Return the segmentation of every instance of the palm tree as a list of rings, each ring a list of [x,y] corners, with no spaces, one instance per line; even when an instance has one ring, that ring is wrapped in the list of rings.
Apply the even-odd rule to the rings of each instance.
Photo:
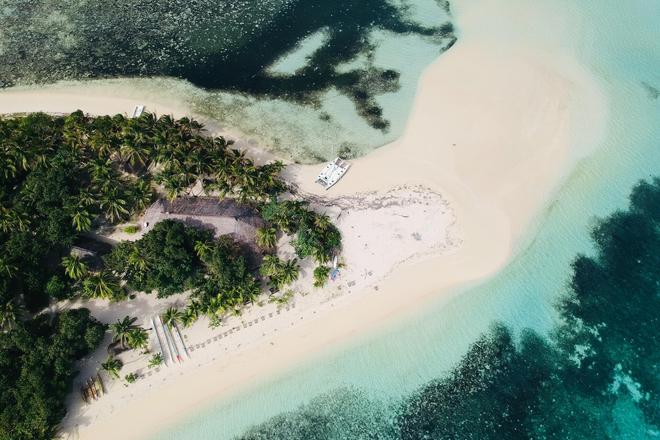
[[[271,228],[258,228],[256,232],[256,242],[258,246],[264,249],[270,249],[274,248],[277,242],[277,232],[275,228],[269,227]]]
[[[164,360],[162,354],[160,353],[155,353],[150,359],[149,361],[148,368],[153,368],[158,366],[162,364]]]
[[[21,314],[22,308],[13,301],[15,300],[9,300],[4,304],[0,306],[0,331],[9,331],[13,329]]]
[[[123,366],[122,361],[110,355],[105,362],[101,364],[101,368],[107,372],[110,376],[119,379],[119,372]]]
[[[127,343],[132,330],[140,328],[134,324],[138,318],[134,317],[125,316],[122,320],[117,320],[117,323],[111,324],[110,328],[113,333],[113,342],[119,342],[122,348],[126,348],[126,343]]]
[[[88,143],[92,150],[100,157],[109,157],[114,150],[112,141],[109,135],[101,131],[96,131],[91,134]]]
[[[112,177],[114,173],[113,164],[112,160],[108,159],[104,159],[98,158],[89,163],[88,168],[89,168],[89,172],[93,180],[99,182],[103,182],[108,181]]]
[[[139,164],[142,166],[144,166],[148,157],[148,151],[139,141],[126,139],[120,150],[123,160],[127,162],[132,166]]]
[[[176,324],[182,322],[183,317],[184,313],[177,309],[173,307],[169,307],[166,311],[163,316],[163,323],[167,325],[170,329]]]
[[[3,166],[1,168],[3,177],[8,180],[16,177],[18,170],[17,166],[10,158],[3,154],[2,161]]]
[[[316,267],[313,273],[314,281],[314,287],[318,288],[323,287],[327,283],[329,274],[330,272],[330,268],[324,265]]]
[[[314,224],[320,231],[324,231],[329,227],[331,223],[329,218],[328,216],[323,214],[324,215],[316,215],[314,218]]]
[[[204,259],[204,258],[212,248],[212,244],[206,241],[196,241],[194,245],[194,249],[196,253],[199,258]]]
[[[94,194],[89,191],[85,189],[82,189],[79,193],[77,198],[78,200],[78,205],[86,207],[93,205],[96,203],[97,198]]]
[[[30,223],[26,213],[21,211],[14,211],[13,220],[15,229],[21,231],[26,231]]]
[[[146,330],[140,327],[135,327],[130,330],[126,336],[127,345],[133,349],[146,349],[148,345],[149,338]]]
[[[186,327],[190,327],[198,318],[202,311],[202,305],[198,301],[192,300],[188,305],[185,310],[181,319],[182,324]]]
[[[188,308],[186,308],[181,319],[182,325],[187,328],[188,327],[192,326],[196,321],[198,317],[199,316],[196,316],[194,311],[193,311]]]
[[[120,195],[116,187],[106,192],[102,197],[100,205],[105,211],[106,216],[110,222],[114,222],[123,218],[130,212],[125,208],[126,202]]]
[[[10,232],[14,228],[13,211],[9,208],[0,205],[0,230],[3,232]]]
[[[86,277],[83,281],[83,291],[84,295],[90,298],[97,298],[109,300],[117,300],[122,296],[123,290],[114,276],[106,271],[101,272],[95,272]]]
[[[277,256],[271,255],[266,255],[263,259],[262,263],[260,267],[259,271],[263,276],[274,277],[279,273],[279,269],[281,265],[281,262]]]
[[[287,285],[292,283],[298,279],[299,275],[299,266],[296,259],[287,260],[287,261],[283,263],[280,269],[280,279],[283,285]]]
[[[149,267],[149,264],[146,258],[142,253],[137,245],[133,245],[130,253],[127,258],[127,264],[132,267],[139,272],[143,273],[147,271]]]
[[[168,200],[174,200],[186,189],[188,185],[184,181],[184,179],[181,175],[169,173],[167,175],[164,173],[160,173],[157,177],[157,182],[162,185],[165,189]]]
[[[86,231],[90,229],[92,224],[92,216],[87,210],[77,207],[72,215],[72,224],[77,231]]]
[[[263,292],[259,284],[253,277],[251,282],[245,286],[243,294],[248,302],[253,303],[256,298]]]
[[[62,259],[62,265],[64,269],[67,276],[74,280],[79,280],[83,278],[87,273],[87,266],[78,255],[71,255]]]
[[[313,248],[312,249],[312,255],[316,262],[320,264],[325,264],[329,262],[330,260],[330,254],[324,249],[320,247],[315,247]]]
[[[0,273],[6,274],[7,278],[11,278],[17,270],[18,268],[14,265],[10,263],[7,259],[0,257]]]
[[[133,186],[131,194],[131,197],[133,201],[134,208],[140,211],[144,210],[150,205],[153,198],[153,192],[150,185],[148,181],[142,180],[138,180]]]
[[[219,323],[226,310],[223,298],[219,295],[209,298],[206,304],[206,314],[209,318],[211,320],[212,324]]]
[[[8,208],[4,207],[0,204],[0,230],[4,232],[9,232],[13,230],[26,231],[29,224],[29,221],[24,213]]]

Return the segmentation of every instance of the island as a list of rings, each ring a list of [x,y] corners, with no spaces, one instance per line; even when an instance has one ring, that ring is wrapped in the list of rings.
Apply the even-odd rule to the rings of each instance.
[[[307,201],[293,194],[279,176],[285,165],[279,161],[258,165],[222,137],[209,136],[197,120],[145,113],[134,119],[122,115],[93,117],[79,111],[65,115],[34,113],[0,118],[0,333],[2,378],[1,389],[3,426],[13,430],[0,433],[1,438],[52,438],[65,412],[65,399],[73,385],[77,362],[91,354],[103,341],[107,329],[112,334],[107,358],[99,367],[107,374],[91,371],[80,385],[80,397],[87,402],[101,397],[107,388],[107,380],[123,380],[127,385],[141,378],[136,371],[121,375],[124,353],[133,350],[150,369],[168,360],[178,362],[187,348],[178,326],[187,327],[204,315],[210,327],[220,327],[225,317],[239,315],[247,304],[269,300],[285,304],[293,294],[285,288],[299,278],[301,263],[313,268],[313,286],[322,287],[337,268],[342,243],[340,232],[327,215],[313,211]],[[145,294],[163,298],[178,294],[186,299],[180,308],[170,307],[159,317],[127,316],[108,325],[97,320],[86,307],[71,307],[77,301],[104,300],[108,307],[137,300]],[[297,258],[281,259],[276,252],[281,238],[286,237]],[[150,351],[150,337],[156,337],[161,351]],[[151,329],[138,323],[155,323]]]

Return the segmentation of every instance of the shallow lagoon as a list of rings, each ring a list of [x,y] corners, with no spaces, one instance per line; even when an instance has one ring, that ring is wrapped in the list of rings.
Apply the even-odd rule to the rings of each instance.
[[[202,0],[197,2],[137,0],[66,2],[5,0],[0,7],[0,87],[64,83],[60,86],[94,89],[98,85],[113,88],[115,95],[181,101],[197,113],[220,122],[293,159],[308,162],[321,161],[336,156],[340,151],[347,156],[361,155],[400,136],[414,96],[415,85],[423,68],[455,41],[448,4],[439,0],[302,1],[298,0]]]

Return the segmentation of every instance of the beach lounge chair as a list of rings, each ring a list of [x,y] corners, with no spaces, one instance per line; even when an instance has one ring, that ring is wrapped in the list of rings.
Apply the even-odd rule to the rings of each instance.
[[[132,118],[136,118],[140,116],[144,111],[145,110],[145,106],[143,105],[139,105],[135,106],[132,116]]]

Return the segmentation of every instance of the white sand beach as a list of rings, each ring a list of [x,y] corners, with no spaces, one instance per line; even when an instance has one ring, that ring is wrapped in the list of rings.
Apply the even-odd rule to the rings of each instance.
[[[191,352],[191,359],[178,366],[164,367],[129,387],[113,385],[106,396],[83,409],[75,402],[63,425],[69,439],[143,439],[220,398],[275,377],[278,373],[409,315],[431,299],[448,298],[453,288],[491,275],[508,262],[526,243],[524,239],[564,177],[597,141],[607,120],[607,104],[591,74],[573,59],[549,48],[544,52],[509,42],[499,42],[480,37],[463,38],[424,72],[404,137],[354,162],[346,176],[328,192],[313,182],[320,166],[289,166],[285,176],[304,193],[326,198],[321,204],[345,209],[338,223],[344,237],[346,268],[339,281],[325,289],[297,295],[293,306],[278,312],[274,304],[254,308],[228,326],[210,332],[202,322],[186,332],[189,346],[206,345]],[[54,87],[44,91],[7,91],[0,93],[0,113],[34,111],[63,112],[81,108],[92,114],[130,112],[137,102],[158,113],[189,114],[189,109],[128,96],[86,95],[59,91]],[[108,321],[127,313],[147,316],[154,307],[165,308],[178,298],[157,303],[141,297],[108,313],[104,304],[87,304],[99,318]],[[460,28],[480,25],[465,10]],[[390,207],[378,202],[389,198],[397,201]]]

